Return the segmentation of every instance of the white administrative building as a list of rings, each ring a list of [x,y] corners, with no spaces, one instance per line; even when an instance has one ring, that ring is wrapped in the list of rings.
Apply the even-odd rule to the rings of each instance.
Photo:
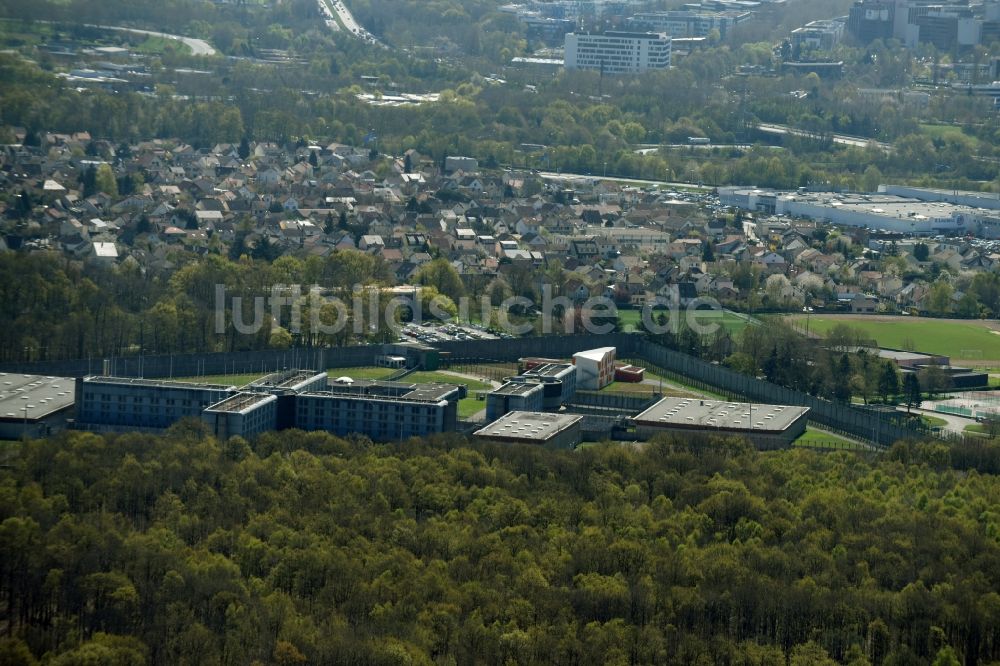
[[[642,73],[647,71],[669,69],[671,62],[671,37],[663,33],[607,31],[609,32],[591,32],[569,33],[565,36],[565,69],[574,69],[598,71],[608,74]]]
[[[615,372],[616,347],[606,347],[578,352],[572,356],[577,369],[577,388],[589,390],[599,390],[610,384],[614,380]]]

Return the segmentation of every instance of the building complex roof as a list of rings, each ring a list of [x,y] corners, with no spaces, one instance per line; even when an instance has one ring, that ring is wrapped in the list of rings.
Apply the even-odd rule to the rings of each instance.
[[[702,430],[753,431],[780,432],[787,428],[808,411],[807,407],[713,401],[694,398],[668,398],[661,400],[634,418],[637,424],[667,427],[683,427]]]
[[[475,432],[476,436],[514,441],[537,442],[542,442],[546,441],[582,420],[582,416],[570,414],[559,414],[535,412],[514,411],[508,413],[491,424]]]
[[[73,405],[75,398],[74,378],[0,373],[0,418],[33,420],[42,418],[55,412]]]

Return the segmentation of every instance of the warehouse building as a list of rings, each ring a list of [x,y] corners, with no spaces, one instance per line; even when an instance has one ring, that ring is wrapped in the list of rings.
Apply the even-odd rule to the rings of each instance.
[[[636,435],[641,439],[648,439],[659,433],[686,435],[693,434],[746,437],[757,447],[764,450],[786,448],[805,431],[809,408],[805,407],[703,400],[695,398],[680,398],[668,397],[659,401],[635,417]]]
[[[67,417],[72,414],[75,401],[73,378],[33,375],[0,373],[0,439],[14,440],[24,437],[43,437],[64,428]]]
[[[917,188],[898,189],[893,186],[891,191],[912,193],[905,196],[883,192],[862,194],[827,192],[788,192],[742,187],[722,187],[718,189],[721,204],[765,214],[806,218],[841,225],[917,235],[950,234],[969,234],[984,238],[1000,238],[1000,213],[985,207],[975,208],[968,205],[947,201],[933,190],[923,191]],[[980,201],[974,198],[955,195],[951,199],[958,201]]]
[[[508,443],[536,444],[552,448],[573,449],[580,441],[582,416],[570,414],[557,414],[538,412],[513,411],[474,433],[475,440]]]

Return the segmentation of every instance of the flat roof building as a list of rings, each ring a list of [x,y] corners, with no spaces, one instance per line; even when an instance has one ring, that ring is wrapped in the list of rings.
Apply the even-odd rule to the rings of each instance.
[[[575,365],[568,363],[544,363],[524,372],[521,377],[536,379],[544,385],[544,409],[558,409],[561,405],[570,401],[573,397],[576,391],[578,369]]]
[[[716,11],[704,10],[671,10],[656,12],[644,12],[633,15],[627,22],[630,28],[649,30],[665,33],[673,38],[704,38],[710,36],[713,30],[718,31],[720,39],[725,39],[734,27],[752,18],[752,12],[739,10]]]
[[[177,381],[105,376],[91,376],[76,380],[77,427],[102,430],[156,430],[166,428],[184,417],[200,417],[205,408],[221,401],[237,392],[236,386],[190,383]]]
[[[474,436],[477,440],[510,443],[538,444],[554,448],[574,448],[580,441],[580,424],[583,417],[578,415],[519,411],[512,411],[489,425],[475,432]]]
[[[642,73],[651,70],[669,69],[671,62],[671,38],[663,33],[627,32],[608,31],[601,33],[583,32],[566,34],[564,46],[565,68],[596,71],[608,74]]]
[[[74,379],[63,377],[0,373],[0,439],[18,439],[24,437],[43,437],[63,428],[66,418],[71,412],[75,403]]]
[[[943,200],[935,191],[912,188],[901,189],[891,186],[884,192],[862,194],[829,192],[795,192],[739,187],[720,187],[718,191],[721,204],[769,214],[802,217],[834,224],[918,235],[931,235],[941,233],[963,233],[985,238],[1000,238],[1000,212],[982,207],[977,208]],[[905,196],[889,193],[889,191],[910,193]]]
[[[498,388],[488,393],[486,397],[486,412],[487,420],[493,421],[512,411],[541,411],[544,407],[544,387],[542,383],[528,380],[522,381],[509,381]]]
[[[209,426],[216,437],[221,440],[234,436],[248,438],[264,432],[277,429],[277,413],[278,397],[268,393],[256,393],[240,392],[204,409],[201,417]]]
[[[317,372],[309,370],[288,370],[269,374],[250,383],[245,388],[250,391],[275,391],[300,392],[327,389],[328,377],[327,372]]]
[[[340,435],[355,433],[364,434],[378,441],[399,440],[414,436],[423,436],[456,430],[457,403],[464,387],[445,384],[406,385],[387,382],[357,383],[343,387],[334,385],[329,391],[305,393],[295,396],[295,427],[305,430],[323,430]]]
[[[293,370],[269,375],[242,387],[114,377],[88,377],[77,381],[79,412],[78,427],[93,430],[157,430],[165,428],[184,417],[200,417],[220,439],[235,436],[250,437],[266,431],[299,428],[306,430],[326,430],[340,435],[359,433],[383,440],[453,431],[456,427],[458,401],[466,395],[466,386],[447,384],[418,384],[364,380],[328,383],[327,374],[304,370]]]
[[[793,49],[806,50],[812,49],[829,51],[836,47],[841,41],[845,26],[843,21],[833,19],[831,20],[818,20],[810,22],[802,27],[794,29],[791,33],[791,42]]]
[[[716,435],[725,436],[736,435],[746,437],[760,449],[786,448],[803,433],[807,422],[808,407],[705,400],[701,399],[666,397],[633,418],[639,439],[647,439],[659,433]]]

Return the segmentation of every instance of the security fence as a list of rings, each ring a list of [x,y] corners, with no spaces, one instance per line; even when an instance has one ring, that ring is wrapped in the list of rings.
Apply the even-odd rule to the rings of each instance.
[[[542,336],[502,340],[447,341],[435,344],[444,363],[491,359],[499,363],[511,363],[526,355],[568,359],[576,352],[597,347],[617,347],[619,357],[640,359],[652,371],[683,384],[722,395],[729,399],[810,407],[809,419],[829,430],[885,447],[900,439],[934,437],[951,438],[899,422],[893,417],[830,401],[765,381],[652,343],[641,334],[613,333],[605,335]],[[324,348],[117,358],[107,360],[109,374],[152,378],[209,375],[262,373],[286,368],[323,369],[374,365],[376,357],[383,353],[381,344],[340,348]],[[105,364],[100,358],[68,361],[4,364],[0,371],[63,376],[80,376],[103,373]]]

